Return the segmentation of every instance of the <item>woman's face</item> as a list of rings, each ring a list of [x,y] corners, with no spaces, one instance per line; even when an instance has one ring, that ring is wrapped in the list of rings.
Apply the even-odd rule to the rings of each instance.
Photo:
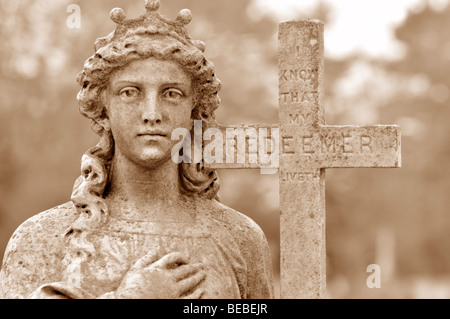
[[[151,168],[171,158],[171,150],[179,141],[170,139],[172,131],[177,128],[192,128],[191,112],[193,107],[193,93],[191,77],[184,71],[178,63],[150,57],[146,59],[134,61],[112,72],[109,78],[109,85],[105,92],[106,113],[109,119],[112,134],[115,141],[116,152],[121,152],[126,158],[139,165]]]

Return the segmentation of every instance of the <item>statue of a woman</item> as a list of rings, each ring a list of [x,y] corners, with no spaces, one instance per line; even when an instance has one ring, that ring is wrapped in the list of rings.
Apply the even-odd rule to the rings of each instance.
[[[219,106],[220,81],[215,77],[213,64],[204,57],[204,43],[190,39],[185,27],[191,18],[189,10],[181,10],[176,20],[170,20],[156,12],[160,2],[146,0],[146,13],[137,19],[126,19],[122,9],[113,9],[110,16],[117,25],[115,32],[95,42],[95,54],[87,60],[78,78],[81,89],[78,95],[81,113],[92,121],[92,128],[100,137],[100,142],[82,156],[81,177],[75,181],[71,201],[30,218],[17,229],[7,247],[0,275],[0,298],[269,298],[273,296],[271,263],[267,241],[259,227],[249,218],[220,203],[215,196],[219,188],[216,172],[204,168],[200,163],[174,162],[170,155],[177,142],[171,139],[171,132],[178,127],[193,130],[193,120],[201,120],[204,128],[214,124],[214,111]]]

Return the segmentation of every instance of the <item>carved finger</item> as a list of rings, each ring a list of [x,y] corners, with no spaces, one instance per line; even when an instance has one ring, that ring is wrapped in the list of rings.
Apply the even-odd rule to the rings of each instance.
[[[203,269],[203,264],[199,263],[195,263],[197,264],[184,265],[174,270],[173,275],[174,273],[174,280],[179,281],[193,275],[199,271]]]
[[[205,292],[204,289],[198,289],[193,292],[182,297],[181,299],[201,299]]]
[[[182,264],[186,264],[188,263],[188,259],[182,254],[178,252],[174,252],[166,255],[156,262],[157,265],[163,268],[174,268],[179,265]]]
[[[152,264],[158,260],[158,257],[156,253],[152,251],[142,257],[132,266],[131,270],[137,270],[142,269]]]
[[[194,288],[204,280],[206,276],[206,274],[204,271],[200,271],[194,275],[182,280],[178,282],[179,292],[180,290],[180,295],[182,295],[186,293],[190,290]]]

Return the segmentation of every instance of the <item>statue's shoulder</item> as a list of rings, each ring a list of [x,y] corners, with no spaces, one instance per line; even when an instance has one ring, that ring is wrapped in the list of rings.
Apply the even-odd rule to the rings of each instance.
[[[61,262],[65,254],[64,234],[66,230],[77,217],[76,209],[73,204],[69,202],[50,209],[40,213],[30,218],[21,224],[15,231],[8,243],[4,256],[2,266],[0,272],[0,298],[25,298],[42,284],[61,280]]]
[[[259,225],[249,217],[242,213],[216,200],[211,200],[208,209],[210,218],[221,228],[226,229],[228,233],[240,242],[245,245],[249,243],[257,245],[259,244],[266,245],[267,241],[263,232]]]
[[[211,201],[210,205],[211,211],[209,217],[218,228],[211,230],[212,235],[222,242],[222,248],[229,254],[231,254],[231,260],[241,260],[245,266],[245,286],[243,286],[241,291],[243,298],[273,298],[273,279],[270,249],[265,235],[257,223],[244,214],[233,209],[217,201]],[[236,244],[238,245],[238,249],[234,249]]]
[[[28,250],[37,248],[37,246],[44,247],[49,243],[57,241],[62,238],[66,229],[68,228],[77,217],[77,212],[75,207],[72,202],[68,202],[37,214],[29,218],[18,227],[13,234],[7,246],[7,251],[13,251],[18,249],[23,250]]]

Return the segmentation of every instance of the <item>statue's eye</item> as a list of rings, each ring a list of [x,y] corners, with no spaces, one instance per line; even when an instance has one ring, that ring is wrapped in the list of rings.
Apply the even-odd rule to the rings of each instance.
[[[164,98],[172,100],[178,100],[182,98],[184,96],[181,90],[173,88],[169,88],[169,89],[164,90],[162,95],[163,95]]]
[[[138,97],[140,93],[139,89],[135,87],[128,87],[121,89],[119,92],[120,97],[125,100],[129,100],[134,99]]]

